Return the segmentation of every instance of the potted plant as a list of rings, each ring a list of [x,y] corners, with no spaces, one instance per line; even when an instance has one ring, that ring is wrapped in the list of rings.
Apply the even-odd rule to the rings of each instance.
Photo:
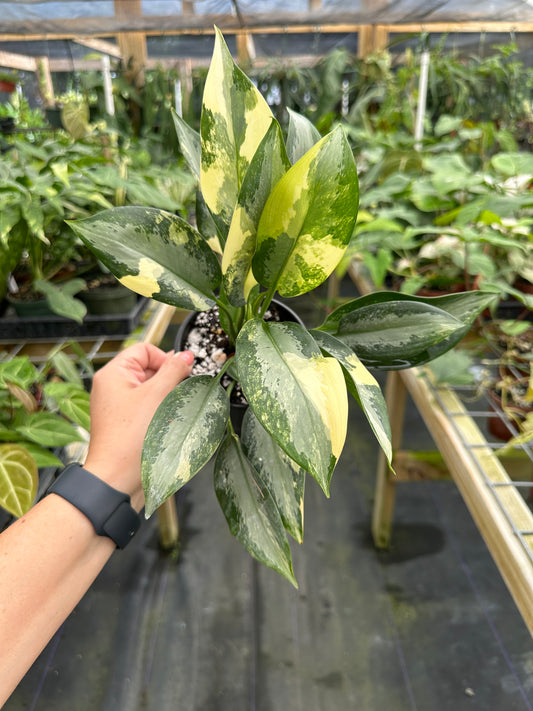
[[[204,91],[200,135],[174,116],[182,151],[199,182],[196,226],[164,210],[141,207],[117,207],[69,224],[124,285],[156,300],[202,313],[218,307],[221,325],[234,347],[234,356],[225,358],[218,374],[189,377],[164,400],[153,419],[144,444],[142,470],[147,516],[195,475],[215,453],[214,488],[231,531],[251,554],[295,583],[286,529],[300,542],[303,535],[303,493],[305,473],[310,473],[328,496],[333,469],[342,451],[347,427],[347,389],[356,399],[390,460],[391,446],[386,406],[378,384],[366,367],[401,368],[428,361],[455,345],[493,296],[474,292],[431,300],[384,292],[357,299],[332,312],[319,329],[309,330],[297,322],[265,320],[275,294],[287,299],[312,291],[325,281],[341,259],[352,235],[358,208],[358,182],[354,158],[340,126],[322,138],[307,120],[292,112],[286,141],[263,96],[234,62],[219,30]],[[229,391],[239,383],[249,405],[238,437],[230,419]],[[227,390],[220,384],[226,372],[232,378]]]
[[[57,454],[58,449],[86,439],[90,424],[89,413],[89,397],[76,364],[64,351],[63,346],[54,349],[48,354],[42,368],[38,368],[25,356],[18,356],[0,363],[0,506],[12,516],[19,517],[32,506],[39,484],[39,469],[52,468],[52,472],[63,465]],[[78,363],[82,362],[89,378],[92,370],[81,349],[74,344],[69,344],[78,353]]]

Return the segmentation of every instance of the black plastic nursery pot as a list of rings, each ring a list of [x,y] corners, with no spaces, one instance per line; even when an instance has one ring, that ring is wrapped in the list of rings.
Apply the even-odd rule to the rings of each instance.
[[[175,339],[174,348],[176,352],[186,350],[195,350],[189,342],[189,336],[196,327],[197,318],[204,312],[191,312],[185,319],[180,326]],[[230,399],[230,415],[232,424],[236,433],[240,435],[243,418],[248,406],[247,402],[236,402]],[[296,312],[286,305],[276,300],[272,300],[272,304],[278,312],[280,321],[288,321],[298,323],[303,326],[303,322]],[[223,348],[227,357],[233,355],[229,347]],[[267,314],[266,320],[277,320],[272,313],[270,319]],[[193,367],[193,375],[196,374]],[[198,362],[195,357],[195,364]]]

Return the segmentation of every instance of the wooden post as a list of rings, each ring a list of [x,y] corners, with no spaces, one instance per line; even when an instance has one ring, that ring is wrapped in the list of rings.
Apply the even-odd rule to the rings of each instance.
[[[392,520],[394,508],[396,483],[385,456],[380,449],[378,460],[377,475],[372,522],[372,532],[374,543],[377,548],[387,548],[390,543]],[[406,399],[406,388],[401,376],[397,371],[390,371],[387,376],[385,392],[385,397],[389,413],[391,428],[391,439],[393,452],[400,447],[402,438]]]
[[[246,68],[251,66],[256,55],[253,37],[251,33],[243,31],[238,33],[236,36],[237,56],[238,63],[241,68]]]
[[[363,58],[377,51],[385,48],[388,43],[388,32],[387,27],[383,24],[365,24],[360,27],[358,42],[358,57]],[[372,13],[385,8],[390,4],[390,0],[362,0],[362,11]]]
[[[147,57],[146,38],[144,33],[140,32],[120,32],[117,36],[120,50],[124,64],[126,68],[126,77],[131,83],[137,87],[141,87],[144,83],[145,76],[144,71],[146,64]],[[115,14],[116,18],[125,18],[133,16],[142,17],[142,11],[141,0],[114,0]]]
[[[53,106],[55,102],[54,90],[52,80],[49,60],[47,56],[36,57],[36,69],[38,80],[39,90],[44,106]]]

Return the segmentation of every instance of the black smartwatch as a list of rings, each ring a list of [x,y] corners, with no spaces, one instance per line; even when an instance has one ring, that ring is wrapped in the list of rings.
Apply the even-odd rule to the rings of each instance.
[[[140,517],[132,507],[129,495],[119,491],[110,486],[77,463],[73,463],[67,466],[46,492],[56,494],[68,501],[77,508],[89,519],[98,535],[111,538],[116,544],[118,548],[122,549],[127,545],[139,528],[141,521]]]

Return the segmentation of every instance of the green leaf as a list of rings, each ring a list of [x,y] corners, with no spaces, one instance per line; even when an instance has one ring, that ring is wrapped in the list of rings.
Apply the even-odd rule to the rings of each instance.
[[[491,163],[494,168],[509,177],[520,175],[533,175],[533,157],[531,153],[523,152],[515,153],[500,153],[491,157]]]
[[[354,350],[365,365],[387,369],[400,369],[419,365],[439,356],[457,344],[468,331],[475,318],[497,298],[495,294],[473,291],[437,297],[422,298],[401,293],[378,292],[359,298],[340,307],[330,314],[320,329],[327,331],[341,340]]]
[[[38,468],[51,467],[58,467],[62,468],[64,464],[59,457],[56,456],[53,452],[48,449],[34,443],[28,442],[24,442],[24,447],[31,455],[34,459],[38,467]]]
[[[66,381],[81,386],[83,385],[82,379],[74,362],[67,354],[60,350],[57,350],[52,352],[49,358],[55,372]]]
[[[353,351],[341,341],[323,331],[314,330],[310,332],[324,353],[337,359],[343,369],[348,389],[360,406],[384,453],[390,466],[392,465],[392,449],[390,424],[386,402],[378,383]]]
[[[82,323],[87,311],[85,304],[78,299],[74,298],[73,294],[79,292],[84,287],[85,283],[82,279],[74,279],[62,285],[57,285],[41,279],[39,279],[34,282],[35,289],[45,295],[47,303],[52,311],[61,316],[74,320],[78,323]]]
[[[0,448],[0,505],[11,514],[16,517],[20,517],[30,509],[36,497],[38,485],[38,470],[36,462],[31,455],[23,446],[15,444],[2,444]]]
[[[244,306],[250,289],[257,283],[250,274],[252,259],[256,246],[257,226],[266,201],[274,186],[288,170],[290,165],[285,149],[279,124],[273,119],[270,127],[251,161],[242,185],[224,249],[222,268],[225,291],[231,304],[235,306]]]
[[[356,219],[358,204],[358,188],[357,173],[351,150],[340,126],[316,144],[280,180],[269,196],[260,220],[257,233],[257,250],[253,260],[253,273],[258,282],[272,290],[277,289],[281,296],[291,297],[310,291],[324,281],[337,266],[350,240]]]
[[[12,360],[0,362],[0,386],[5,387],[7,383],[11,383],[17,385],[23,389],[28,389],[32,384],[40,381],[41,377],[35,366],[31,362],[28,356],[16,356]]]
[[[257,88],[235,64],[220,31],[216,29],[215,46],[204,89],[201,122],[202,155],[201,160],[201,188],[206,202],[220,231],[227,234],[242,183],[251,161],[272,120],[272,114],[267,103]]]
[[[54,413],[42,412],[37,412],[26,415],[22,424],[15,427],[16,431],[31,441],[46,447],[56,447],[65,446],[72,442],[83,441],[83,437],[73,425],[68,422],[61,416]]]
[[[314,340],[303,327],[295,323],[266,323],[258,318],[247,322],[241,330],[236,343],[236,356],[239,378],[246,398],[261,424],[289,456],[294,461],[313,475],[328,496],[332,473],[345,441],[348,413],[346,388],[341,368],[335,359],[323,357]]]
[[[195,176],[200,180],[201,148],[201,141],[200,134],[191,127],[172,109],[172,116],[181,151],[189,167]]]
[[[291,164],[295,163],[322,138],[321,134],[311,121],[302,115],[288,108],[289,122],[287,138],[287,151]]]
[[[294,462],[287,455],[259,423],[251,408],[248,408],[243,419],[241,440],[244,452],[273,497],[285,528],[295,539],[300,544],[303,540],[303,518],[305,471]]]
[[[229,416],[229,400],[226,392],[215,378],[205,375],[188,378],[177,386],[163,401],[157,410],[150,424],[145,438],[142,457],[141,473],[146,502],[146,516],[148,517],[169,497],[178,490],[198,472],[209,460],[223,438]]]
[[[71,383],[49,382],[44,387],[44,392],[46,396],[54,399],[60,412],[71,421],[79,425],[89,432],[90,426],[89,394],[81,386]]]
[[[135,207],[118,207],[69,224],[75,232],[117,278],[131,290],[159,301],[183,308],[202,311],[214,306],[214,291],[221,282],[220,266],[215,255],[197,231],[181,218],[158,209]]]
[[[249,553],[262,563],[278,572],[297,587],[293,572],[290,549],[279,512],[267,488],[242,451],[238,438],[228,433],[215,459],[214,481],[216,495],[231,532]]]

